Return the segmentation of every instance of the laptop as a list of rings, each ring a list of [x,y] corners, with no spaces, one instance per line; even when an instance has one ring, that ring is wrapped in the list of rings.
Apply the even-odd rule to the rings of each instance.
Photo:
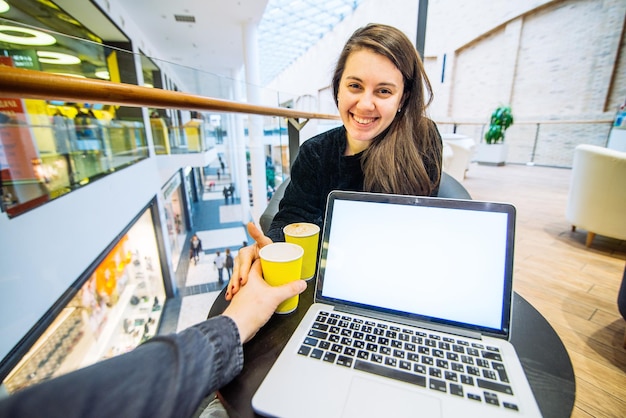
[[[514,348],[509,341],[511,314],[515,216],[515,207],[505,203],[340,191],[332,191],[328,197],[316,281],[315,300],[253,397],[252,405],[255,412],[266,416],[307,418],[388,417],[537,417],[541,414]]]

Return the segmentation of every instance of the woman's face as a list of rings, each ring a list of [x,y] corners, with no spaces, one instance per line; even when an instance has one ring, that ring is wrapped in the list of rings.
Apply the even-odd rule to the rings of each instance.
[[[386,129],[392,122],[400,107],[404,86],[402,74],[394,64],[387,58],[368,49],[362,49],[351,53],[347,60],[338,88],[338,109],[347,133],[347,140],[346,155],[354,155],[366,149],[374,138]]]

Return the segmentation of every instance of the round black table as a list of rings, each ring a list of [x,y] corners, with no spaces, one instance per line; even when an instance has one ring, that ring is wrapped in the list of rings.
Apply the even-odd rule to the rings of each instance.
[[[511,332],[511,341],[518,354],[540,409],[544,417],[571,417],[575,399],[575,383],[573,367],[568,354],[558,335],[542,315],[520,295],[514,292]],[[274,315],[252,340],[244,345],[244,366],[242,372],[231,382],[218,391],[218,395],[231,418],[259,417],[252,409],[251,400],[258,387],[279,355],[314,299],[314,282],[310,281],[305,291],[300,296],[299,306],[294,313],[287,315]],[[224,297],[227,287],[225,287],[215,301],[209,312],[209,318],[221,314],[228,305]]]

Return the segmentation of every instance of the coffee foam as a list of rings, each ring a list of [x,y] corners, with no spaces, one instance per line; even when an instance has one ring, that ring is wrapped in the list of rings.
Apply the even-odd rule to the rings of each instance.
[[[283,232],[288,235],[293,236],[309,236],[319,232],[319,228],[317,225],[309,223],[294,223],[284,227]]]

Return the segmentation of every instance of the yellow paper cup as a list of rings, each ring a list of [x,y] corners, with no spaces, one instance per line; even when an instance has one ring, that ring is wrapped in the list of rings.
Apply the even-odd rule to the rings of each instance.
[[[304,250],[296,244],[281,242],[265,245],[260,251],[261,264],[265,281],[272,286],[279,286],[300,279]],[[293,312],[297,307],[300,295],[296,295],[280,304],[275,311],[276,313],[285,314]]]
[[[294,223],[284,227],[283,230],[286,242],[296,244],[300,246],[304,249],[304,255],[302,265],[301,279],[308,280],[314,277],[316,268],[317,258],[318,242],[320,229],[318,225],[310,223]]]

